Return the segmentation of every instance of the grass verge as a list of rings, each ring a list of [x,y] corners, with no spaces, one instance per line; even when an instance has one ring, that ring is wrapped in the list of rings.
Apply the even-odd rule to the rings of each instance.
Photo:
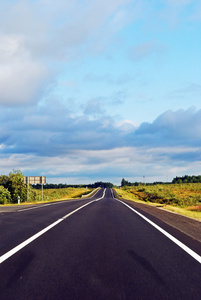
[[[135,202],[142,203],[154,206],[180,214],[189,217],[199,220],[201,220],[201,183],[186,184],[174,184],[147,186],[144,185],[140,186],[134,186],[124,187],[120,189],[115,189],[119,196],[119,198],[130,200]]]
[[[28,204],[26,205],[41,203],[46,203],[54,201],[70,200],[80,198],[84,195],[86,195],[94,191],[92,190],[94,189],[78,188],[68,187],[70,188],[52,189],[44,189],[43,192],[43,202],[42,199],[42,191],[40,190],[35,189],[33,190],[35,194],[35,201],[29,201],[21,202],[20,204],[24,205]],[[19,204],[15,204],[7,203],[6,206],[19,206]]]
[[[91,192],[92,190],[93,189],[80,188],[68,187],[70,188],[54,189],[44,189],[43,192],[43,202],[57,201],[64,200],[68,200],[77,198],[81,198],[82,196],[87,194]],[[36,194],[36,202],[33,203],[40,202],[41,204],[42,195],[42,191],[40,190],[35,190]]]

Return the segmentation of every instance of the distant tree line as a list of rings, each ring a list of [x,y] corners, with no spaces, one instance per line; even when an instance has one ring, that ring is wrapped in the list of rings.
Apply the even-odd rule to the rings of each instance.
[[[192,176],[184,175],[186,176],[178,177],[174,178],[172,181],[172,183],[176,184],[183,183],[200,183],[201,181],[201,175],[195,176],[194,175]]]
[[[128,181],[123,178],[121,182],[121,187],[126,186],[138,186],[143,183],[139,182],[135,182],[133,183]]]
[[[135,182],[133,183],[128,181],[123,178],[121,182],[121,187],[126,186],[133,186],[148,185],[152,185],[163,184],[167,184],[167,182],[160,182],[162,181],[158,182],[148,183],[139,182]]]
[[[185,175],[185,176],[180,177],[176,177],[171,181],[173,182],[163,182],[161,181],[150,183],[135,182],[133,183],[128,181],[123,178],[121,182],[121,187],[126,186],[132,186],[147,185],[151,185],[168,184],[172,184],[189,183],[201,183],[201,175],[195,176],[194,175],[192,176]]]
[[[43,185],[43,188],[46,189],[57,189],[73,187],[76,188],[99,188],[97,187],[106,188],[112,188],[113,186],[113,184],[109,182],[105,182],[99,181],[101,182],[96,182],[92,184],[82,184],[76,185],[70,184],[64,184],[60,183],[58,184],[48,183]],[[33,185],[31,186],[35,189],[41,189],[41,185],[39,184],[35,184],[37,185]]]

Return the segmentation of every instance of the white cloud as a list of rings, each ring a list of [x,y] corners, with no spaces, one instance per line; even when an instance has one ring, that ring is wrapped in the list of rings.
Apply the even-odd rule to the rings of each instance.
[[[134,39],[129,40],[129,45],[133,44],[131,56],[133,60],[128,69],[123,58],[128,44],[120,44],[114,56],[113,63],[114,68],[113,72],[101,65],[102,60],[87,60],[94,55],[101,54],[108,55],[107,50],[111,44],[113,51],[118,32],[132,19],[139,20],[146,19],[145,23],[153,27],[153,18],[158,22],[161,15],[160,25],[164,25],[164,19],[174,23],[181,19],[197,18],[194,10],[196,1],[181,0],[167,1],[162,5],[156,1],[106,0],[69,1],[63,0],[58,1],[50,0],[31,1],[21,0],[9,1],[3,0],[0,4],[0,107],[0,157],[3,170],[17,168],[27,172],[46,173],[50,175],[83,178],[111,176],[135,176],[139,178],[144,175],[155,177],[162,174],[164,169],[171,170],[189,170],[190,163],[200,162],[201,118],[201,111],[169,111],[162,114],[152,123],[145,123],[136,128],[135,122],[110,117],[105,113],[118,105],[125,104],[134,94],[141,103],[152,99],[140,92],[134,81],[140,74],[141,60],[158,57],[167,49],[162,45],[168,34],[161,42],[153,40],[153,31],[148,31],[143,37],[142,22],[132,24],[128,31],[121,32],[120,38],[126,33],[126,39],[132,36]],[[186,89],[174,91],[171,97],[188,95],[188,100],[193,96],[200,97],[200,84],[191,84]],[[89,73],[87,80],[92,81],[93,88],[89,90],[93,95],[88,96],[80,78]],[[140,110],[131,105],[128,109],[133,120]],[[103,89],[104,97],[93,93],[100,82]],[[53,91],[51,87],[56,81],[59,86]],[[141,38],[138,45],[135,39],[140,33]],[[64,98],[60,102],[53,92]],[[80,105],[84,97],[85,105]],[[136,60],[140,61],[136,69]],[[74,116],[70,113],[75,108]],[[123,85],[124,90],[118,85]],[[160,89],[156,91],[160,94]]]
[[[31,57],[30,53],[25,49],[24,44],[24,40],[21,36],[9,35],[0,35],[0,60],[1,64],[0,75],[0,104],[8,105],[25,104],[33,103],[38,101],[38,96],[42,94],[47,83],[49,79],[50,75],[46,68],[44,64],[38,61],[34,61]]]
[[[6,131],[0,129],[1,135],[0,143],[1,147],[1,172],[7,174],[13,169],[20,169],[27,175],[45,175],[49,178],[47,182],[51,182],[51,178],[60,177],[66,178],[68,184],[68,178],[74,178],[74,183],[85,182],[82,180],[87,179],[86,183],[96,180],[105,180],[120,184],[119,179],[123,177],[132,181],[142,181],[143,176],[146,176],[146,181],[166,181],[166,175],[171,181],[173,177],[188,174],[199,174],[201,159],[201,147],[200,140],[201,124],[200,111],[189,110],[185,111],[167,112],[161,115],[152,123],[143,124],[137,129],[134,123],[128,120],[117,123],[111,119],[104,119],[90,120],[85,117],[71,117],[65,107],[58,103],[53,108],[38,108],[34,110],[30,108],[23,110],[19,108],[9,109],[10,117],[9,121],[5,116],[5,112],[1,111],[1,125]],[[47,109],[48,114],[44,113]],[[60,122],[57,121],[60,116]]]
[[[116,124],[117,128],[119,128],[119,130],[126,133],[130,133],[134,131],[136,129],[137,125],[135,122],[129,120],[125,120],[123,121],[122,121]]]
[[[2,11],[0,24],[2,29],[8,34],[19,34],[23,36],[25,40],[25,45],[31,50],[33,55],[58,58],[66,57],[76,54],[81,54],[85,47],[89,47],[98,48],[97,43],[102,43],[101,40],[108,40],[108,36],[118,30],[120,25],[124,26],[128,21],[125,16],[122,24],[122,15],[126,15],[127,11],[124,7],[133,1],[129,0],[112,0],[108,3],[106,0],[88,1],[84,3],[76,0],[71,1],[59,0],[61,1],[48,0],[44,0],[32,2],[19,0],[14,3],[9,3],[4,8],[6,12],[6,18]],[[83,49],[77,50],[74,48],[79,46]],[[82,48],[85,43],[87,44]]]
[[[85,116],[72,117],[65,105],[58,102],[50,104],[47,100],[46,105],[34,108],[2,109],[0,115],[1,120],[0,133],[0,144],[5,144],[2,153],[7,154],[22,153],[32,154],[40,156],[54,157],[57,155],[63,155],[70,151],[85,150],[89,151],[102,150],[106,150],[125,147],[143,147],[147,149],[160,148],[169,146],[176,147],[181,146],[197,148],[201,147],[201,110],[197,111],[193,109],[188,110],[168,111],[162,114],[152,123],[142,123],[138,128],[133,121],[125,120],[120,122],[110,117],[102,116],[91,119]],[[190,151],[186,154],[181,153],[181,158],[190,159],[197,159],[198,155],[198,150]],[[9,114],[9,118],[5,117]]]
[[[48,87],[56,81],[56,77],[62,68],[61,62],[66,63],[73,59],[80,60],[88,53],[92,54],[104,50],[107,44],[111,42],[112,36],[129,21],[125,17],[128,11],[126,7],[132,0],[111,0],[108,4],[108,1],[88,1],[84,5],[82,1],[66,1],[62,0],[58,1],[49,0],[31,1],[18,0],[13,2],[10,1],[1,3],[0,18],[0,61],[2,64],[0,74],[0,104],[11,105],[36,103],[41,99]]]
[[[42,65],[29,61],[24,61],[20,63],[11,64],[13,65],[8,64],[2,67],[0,71],[0,104],[13,105],[20,104],[18,105],[34,103],[38,101],[38,96],[42,94],[45,88],[43,83],[47,84],[48,74],[46,68]]]
[[[200,167],[201,159],[196,161],[178,160],[174,159],[175,154],[187,154],[196,150],[192,148],[178,147],[148,148],[140,147],[119,147],[114,149],[100,150],[80,150],[70,151],[66,154],[53,157],[46,157],[27,154],[14,154],[7,158],[1,159],[1,172],[5,174],[9,173],[13,168],[22,170],[27,175],[36,175],[38,174],[47,176],[49,182],[64,182],[69,183],[69,178],[73,184],[78,183],[87,183],[97,181],[95,180],[111,181],[116,184],[120,184],[120,181],[123,177],[133,182],[146,180],[146,182],[161,181],[172,180],[175,176],[179,176],[187,174],[200,174]]]
[[[134,143],[139,144],[160,146],[167,145],[178,145],[201,146],[201,110],[197,111],[193,108],[186,110],[180,110],[174,112],[170,110],[162,114],[152,123],[142,123],[136,131],[134,135]]]

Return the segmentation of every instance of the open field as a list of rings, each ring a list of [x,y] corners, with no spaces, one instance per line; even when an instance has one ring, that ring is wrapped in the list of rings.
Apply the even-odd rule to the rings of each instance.
[[[70,188],[54,189],[44,189],[43,192],[43,201],[47,202],[48,201],[52,201],[59,200],[63,199],[64,200],[76,198],[82,197],[81,196],[89,193],[93,190],[92,189],[80,188],[68,187]],[[42,191],[40,190],[34,190],[36,193],[36,201],[37,201],[41,202],[42,196]]]
[[[169,184],[132,186],[126,186],[116,190],[120,197],[126,199],[148,204],[160,207],[164,209],[167,209],[172,211],[178,213],[197,219],[201,219],[201,183],[185,183],[181,184]]]
[[[33,190],[35,194],[35,201],[28,201],[22,202],[19,204],[24,204],[22,205],[29,204],[44,203],[53,201],[73,199],[75,198],[79,198],[90,193],[90,192],[94,190],[94,189],[79,188],[68,187],[70,188],[54,189],[44,189],[43,192],[43,202],[42,199],[42,191],[37,189],[33,189]],[[7,206],[18,206],[18,204],[6,203]]]

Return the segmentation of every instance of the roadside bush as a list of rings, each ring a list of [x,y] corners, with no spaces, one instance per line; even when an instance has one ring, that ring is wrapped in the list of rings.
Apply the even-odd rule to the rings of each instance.
[[[167,205],[173,205],[181,207],[186,207],[191,206],[200,205],[201,201],[201,183],[184,183],[178,184],[169,184],[151,185],[147,185],[135,187],[136,186],[128,187],[121,188],[127,193],[132,193],[138,200],[142,200],[146,202],[150,202],[162,204]]]
[[[7,190],[9,189],[7,189],[2,186],[0,186],[0,204],[5,204],[10,202],[11,200],[11,196],[9,191]]]
[[[4,203],[8,202],[13,203],[17,203],[18,201],[18,197],[20,197],[20,202],[24,202],[27,201],[27,186],[24,182],[24,176],[20,170],[13,170],[13,172],[10,172],[8,176],[4,175],[1,175],[0,178],[0,185],[4,187],[5,189],[9,191],[10,197],[6,198],[9,199]],[[35,201],[36,199],[36,193],[31,186],[30,184],[29,187],[29,201]]]
[[[8,181],[6,186],[10,192],[11,193],[12,203],[17,203],[18,201],[18,195],[20,198],[20,202],[23,202],[27,200],[27,188],[25,184],[24,183],[24,175],[18,170],[13,170],[13,172],[10,172],[9,175]]]

